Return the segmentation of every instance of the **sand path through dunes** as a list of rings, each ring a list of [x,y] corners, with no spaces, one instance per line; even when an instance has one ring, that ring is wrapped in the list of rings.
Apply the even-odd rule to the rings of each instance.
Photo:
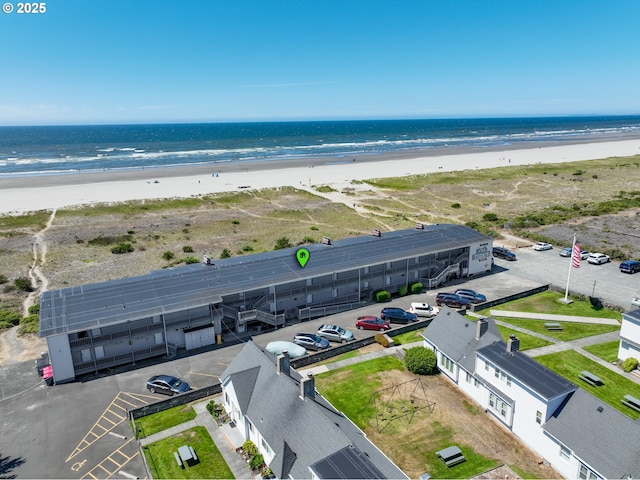
[[[47,245],[45,236],[45,232],[52,226],[56,213],[56,209],[54,208],[45,227],[34,235],[33,252],[33,262],[28,274],[34,289],[27,297],[23,303],[23,316],[29,316],[29,307],[34,304],[34,299],[42,292],[46,291],[48,287],[48,280],[42,272],[41,266],[46,263]]]

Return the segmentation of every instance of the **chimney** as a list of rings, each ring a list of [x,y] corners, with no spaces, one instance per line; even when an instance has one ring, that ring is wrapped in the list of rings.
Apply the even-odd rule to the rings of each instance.
[[[276,371],[278,375],[282,373],[289,375],[290,373],[290,358],[287,351],[284,351],[283,353],[277,356],[277,369]]]
[[[478,340],[487,332],[488,328],[488,323],[487,321],[483,319],[479,319],[476,323],[476,340]]]
[[[313,375],[310,372],[307,377],[303,377],[300,382],[300,396],[303,401],[305,397],[309,397],[311,399],[315,399],[315,384]]]
[[[519,350],[519,340],[516,336],[512,334],[508,340],[507,343],[507,352],[512,354]]]

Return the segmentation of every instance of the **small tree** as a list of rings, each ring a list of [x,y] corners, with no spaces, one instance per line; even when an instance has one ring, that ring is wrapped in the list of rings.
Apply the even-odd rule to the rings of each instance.
[[[231,254],[229,250],[225,248],[221,253],[220,255],[220,259],[229,258],[231,257]]]
[[[384,290],[380,290],[382,291],[375,292],[375,301],[379,303],[386,302],[390,300],[391,299],[391,295],[388,291]]]
[[[162,255],[162,258],[167,261],[168,261],[172,260],[175,256],[173,252],[169,251],[165,251]]]
[[[410,372],[420,375],[431,375],[437,372],[437,361],[435,353],[432,350],[425,347],[414,347],[405,351],[405,364]]]
[[[413,294],[417,294],[422,293],[423,288],[424,288],[422,283],[420,282],[415,282],[417,283],[412,283],[410,286],[410,292]]]

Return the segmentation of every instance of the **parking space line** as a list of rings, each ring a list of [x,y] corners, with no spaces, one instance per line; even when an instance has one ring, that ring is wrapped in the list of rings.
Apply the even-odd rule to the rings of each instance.
[[[96,479],[108,479],[118,472],[122,467],[128,463],[140,453],[137,449],[132,455],[128,455],[122,450],[126,447],[133,441],[133,437],[121,446],[110,454],[101,462],[80,478],[83,479],[87,478]]]
[[[127,410],[131,408],[136,408],[148,404],[150,399],[155,400],[155,397],[124,392],[119,392],[77,446],[65,462],[68,462],[83,451],[123,422],[127,420]]]

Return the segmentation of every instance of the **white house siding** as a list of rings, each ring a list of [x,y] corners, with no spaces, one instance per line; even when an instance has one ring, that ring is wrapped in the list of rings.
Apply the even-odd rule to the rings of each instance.
[[[618,358],[623,361],[627,358],[635,358],[640,360],[640,321],[632,316],[623,313],[620,334],[621,341],[618,354]]]

